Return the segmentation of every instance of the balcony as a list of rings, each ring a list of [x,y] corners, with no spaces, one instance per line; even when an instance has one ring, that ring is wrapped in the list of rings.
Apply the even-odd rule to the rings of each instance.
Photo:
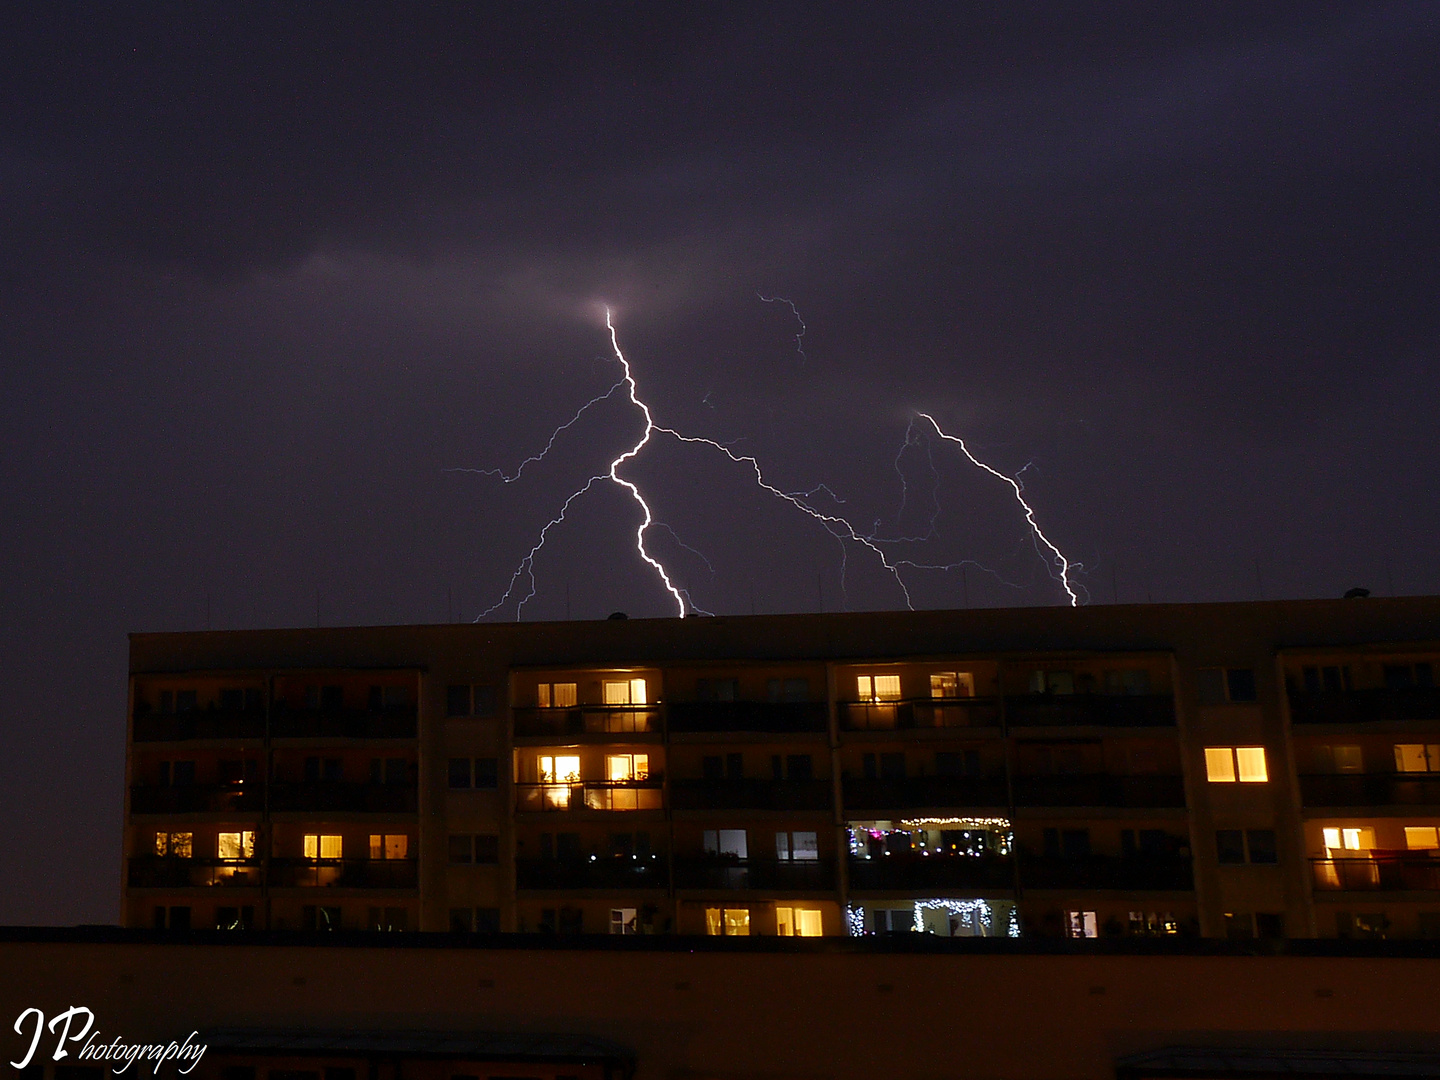
[[[676,859],[675,864],[675,888],[692,890],[757,889],[785,892],[796,891],[811,892],[833,890],[836,886],[836,863],[831,859],[799,860],[729,859],[722,857],[708,857],[697,859]]]
[[[1031,694],[1006,697],[1006,721],[1009,726],[1046,726],[1173,727],[1175,723],[1174,699],[1168,694],[1126,695],[1075,694]]]
[[[911,778],[881,779],[845,778],[843,782],[844,804],[847,810],[885,811],[942,808],[1006,807],[1008,803],[1005,781],[1001,778],[934,776],[920,776]]]
[[[592,810],[609,811],[663,810],[663,777],[636,781],[586,781],[571,783],[527,783],[515,785],[517,812],[556,812]]]
[[[1346,891],[1440,891],[1440,859],[1420,854],[1378,854],[1373,858],[1311,859],[1314,887],[1317,892]]]
[[[271,736],[278,738],[414,739],[417,734],[417,714],[414,706],[390,706],[381,711],[345,709],[317,710],[288,708],[282,704],[276,704],[271,721]]]
[[[806,732],[826,732],[828,728],[828,711],[825,702],[763,702],[735,701],[731,702],[680,702],[669,705],[669,727],[672,732],[747,732],[780,734]]]
[[[517,888],[524,890],[581,889],[625,891],[634,890],[663,890],[669,888],[669,865],[662,856],[653,855],[645,857],[600,857],[593,860],[581,859],[516,860]]]
[[[161,713],[137,709],[134,717],[133,742],[168,742],[207,739],[213,740],[264,739],[266,724],[264,711],[255,710],[192,710],[176,713]]]
[[[999,711],[995,698],[930,699],[926,698],[879,703],[857,702],[844,702],[839,705],[839,720],[841,728],[848,731],[938,729],[984,727],[994,727],[999,725]]]
[[[1176,775],[1122,776],[1100,775],[1085,775],[1065,776],[1040,776],[1018,777],[1013,781],[1016,806],[1060,807],[1181,808],[1186,806],[1183,777]]]
[[[664,728],[661,709],[627,706],[589,706],[570,708],[517,708],[512,711],[515,736],[520,737],[537,737],[602,734],[658,733]]]
[[[163,856],[141,856],[129,858],[127,866],[127,885],[132,888],[180,888],[213,887],[255,888],[260,886],[263,874],[260,860],[243,860],[187,859]]]
[[[1185,891],[1193,889],[1193,878],[1190,858],[1178,856],[1158,856],[1127,858],[1092,856],[1076,858],[1021,856],[1020,876],[1023,887],[1033,889],[1109,890],[1138,891],[1150,890]]]
[[[1417,687],[1397,690],[1376,689],[1334,692],[1292,692],[1288,695],[1292,724],[1350,724],[1391,721],[1426,720],[1440,720],[1440,688]]]
[[[891,890],[911,892],[933,890],[970,889],[1012,889],[1014,885],[1014,863],[1009,857],[989,855],[976,856],[950,855],[924,857],[912,855],[882,856],[868,859],[852,858],[849,863],[850,889],[858,891],[880,891]]]
[[[365,889],[375,890],[414,889],[418,887],[418,862],[414,859],[338,859],[332,860],[272,859],[269,868],[269,884],[274,887],[314,888],[319,887]]]
[[[258,813],[263,809],[263,787],[258,784],[227,783],[215,785],[194,784],[173,786],[133,785],[130,790],[130,808],[132,814],[175,814],[217,812]]]
[[[827,810],[832,809],[832,789],[829,780],[802,781],[751,779],[688,779],[671,781],[671,806],[678,810],[732,810],[745,809],[790,811]]]
[[[353,812],[399,814],[414,814],[417,810],[417,788],[409,785],[391,785],[332,781],[312,781],[299,783],[275,783],[270,786],[270,809],[274,811],[295,812]]]
[[[1306,774],[1299,777],[1303,805],[1314,807],[1345,807],[1403,805],[1440,805],[1440,773],[1396,773],[1362,774]]]

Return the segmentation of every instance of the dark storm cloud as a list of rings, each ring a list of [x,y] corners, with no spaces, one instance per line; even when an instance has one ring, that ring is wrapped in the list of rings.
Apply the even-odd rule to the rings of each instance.
[[[921,532],[938,504],[938,558],[991,557],[1019,587],[917,574],[919,605],[1056,602],[1009,496],[946,453],[902,455],[906,511],[894,463],[913,409],[930,408],[1000,469],[1020,470],[1049,533],[1090,568],[1083,580],[1097,600],[1192,599],[1435,590],[1437,245],[1440,240],[1440,10],[1432,3],[1311,3],[1288,4],[726,5],[656,4],[20,6],[0,14],[0,546],[1,639],[14,688],[0,714],[13,753],[0,761],[5,847],[26,870],[0,898],[0,921],[113,918],[126,630],[310,623],[324,623],[434,620],[491,604],[561,496],[639,436],[635,412],[613,401],[586,418],[529,480],[509,487],[444,469],[518,462],[615,377],[598,305],[612,303],[646,397],[664,420],[757,454],[782,487],[832,486],[864,528]],[[667,522],[715,571],[666,535],[654,542],[705,605],[727,612],[841,603],[840,548],[712,456],[662,443],[634,469]],[[605,491],[579,507],[540,568],[534,617],[669,613],[662,595],[627,547],[635,509]],[[852,554],[842,595],[855,608],[899,605],[895,584]],[[756,291],[794,297],[808,326],[800,359],[789,309],[758,302]]]

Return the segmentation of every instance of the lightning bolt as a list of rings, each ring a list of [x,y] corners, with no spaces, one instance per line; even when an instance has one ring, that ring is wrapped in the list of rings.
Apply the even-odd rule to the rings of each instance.
[[[807,331],[806,325],[792,300],[779,296],[767,297],[757,292],[756,294],[758,299],[768,304],[773,303],[783,303],[790,309],[800,327],[799,331],[795,336],[797,352],[803,365],[807,358],[803,348],[803,338]]]
[[[605,308],[605,322],[614,354],[624,375],[604,393],[583,404],[569,420],[554,431],[541,451],[525,459],[510,475],[500,469],[445,469],[499,477],[507,485],[519,479],[526,467],[544,459],[563,432],[575,425],[588,410],[624,389],[629,401],[645,419],[640,439],[612,460],[605,472],[594,475],[566,498],[555,516],[541,529],[535,543],[521,560],[499,600],[475,617],[479,622],[511,601],[523,580],[529,587],[516,604],[516,620],[521,619],[524,607],[538,592],[533,565],[553,529],[564,522],[572,504],[606,479],[627,492],[640,510],[641,520],[634,533],[637,555],[655,572],[681,617],[690,613],[711,614],[694,603],[687,590],[677,585],[664,564],[649,551],[645,539],[652,526],[666,530],[679,546],[702,559],[713,576],[714,566],[703,554],[683,541],[668,524],[658,521],[637,484],[621,475],[621,468],[639,456],[658,432],[683,444],[705,446],[722,454],[732,463],[750,468],[757,487],[810,517],[841,544],[841,595],[845,593],[850,546],[857,545],[872,553],[897,584],[907,608],[914,611],[913,599],[900,569],[949,571],[972,566],[1017,589],[993,570],[971,559],[942,565],[889,556],[886,546],[922,542],[933,536],[940,505],[931,492],[934,508],[928,537],[879,538],[878,522],[869,535],[861,532],[845,517],[818,509],[811,500],[822,492],[839,505],[845,501],[823,483],[803,492],[788,492],[768,482],[756,457],[737,453],[725,444],[706,437],[689,435],[656,423],[649,405],[640,398],[631,365],[621,349],[609,307]],[[944,441],[956,443],[972,464],[1008,484],[1025,513],[1038,552],[1042,544],[1058,569],[1058,578],[1073,607],[1080,601],[1068,575],[1081,565],[1068,560],[1040,528],[1018,477],[1009,477],[974,457],[962,439],[945,433],[929,413],[917,412]],[[912,419],[902,451],[919,442]],[[933,456],[927,443],[927,458],[932,474],[936,475]],[[897,456],[895,467],[905,481]],[[760,297],[767,302],[789,300]]]
[[[930,414],[917,411],[917,415],[928,421],[942,440],[955,443],[968,460],[977,467],[1001,480],[1011,488],[1017,501],[1024,510],[1026,520],[1038,545],[1042,544],[1050,552],[1052,565],[1058,569],[1058,579],[1069,599],[1070,606],[1078,607],[1081,599],[1072,586],[1069,575],[1072,569],[1078,569],[1080,564],[1070,562],[1053,542],[1042,531],[1035,519],[1035,511],[1024,498],[1024,486],[1018,477],[1010,477],[976,458],[962,439],[944,432]]]

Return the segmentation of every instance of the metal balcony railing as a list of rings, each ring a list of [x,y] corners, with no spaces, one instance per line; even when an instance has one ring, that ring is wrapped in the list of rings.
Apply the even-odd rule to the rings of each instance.
[[[555,812],[591,810],[612,811],[663,810],[663,778],[653,777],[645,780],[629,781],[580,781],[568,783],[523,783],[515,785],[516,810],[522,812]]]
[[[830,810],[833,801],[831,783],[827,780],[703,779],[677,779],[671,781],[671,801],[674,809],[721,810],[744,809],[777,810]]]
[[[516,860],[517,888],[533,890],[572,889],[615,890],[644,890],[669,889],[669,862],[661,855],[644,856],[601,856],[597,858],[524,860]]]
[[[1149,890],[1182,891],[1193,889],[1193,875],[1190,858],[1181,856],[1145,856],[1122,858],[1095,855],[1076,858],[1033,856],[1021,855],[1020,876],[1022,887],[1032,889],[1062,889],[1140,891]]]
[[[1016,777],[1014,781],[1014,797],[1017,806],[1078,806],[1144,808],[1177,808],[1186,806],[1183,777],[1174,775],[1123,776],[1101,775],[1049,775]]]
[[[1005,780],[997,777],[958,777],[929,775],[914,777],[887,779],[845,778],[843,782],[844,804],[847,810],[879,811],[954,808],[1004,808],[1008,803]]]
[[[265,716],[262,710],[241,710],[198,709],[175,713],[163,713],[137,709],[134,718],[133,729],[135,742],[157,742],[199,740],[263,739],[265,735]]]
[[[836,887],[836,865],[834,859],[802,860],[747,859],[728,859],[724,857],[675,859],[675,882],[677,888],[692,890],[756,890],[810,892],[831,890]]]
[[[1175,725],[1174,699],[1171,694],[1126,695],[1083,694],[1032,694],[1005,697],[1006,721],[1009,726],[1061,726],[1158,727]]]
[[[1440,688],[1415,687],[1401,690],[1372,689],[1332,692],[1292,692],[1288,694],[1292,721],[1296,724],[1348,724],[1391,721],[1440,719]]]
[[[1317,807],[1342,807],[1400,805],[1440,805],[1440,773],[1397,773],[1355,774],[1312,774],[1299,777],[1303,805]]]
[[[999,711],[996,698],[986,698],[912,699],[884,702],[843,702],[839,704],[839,721],[842,729],[854,731],[986,727],[999,725]]]
[[[1378,854],[1373,858],[1319,858],[1311,860],[1314,887],[1318,891],[1440,891],[1440,859],[1424,855]]]
[[[1014,885],[1014,863],[1009,857],[992,855],[971,856],[960,855],[919,856],[913,855],[878,856],[867,859],[852,857],[849,862],[849,881],[851,890],[866,891],[898,890],[910,892],[933,889],[1011,889]]]
[[[269,885],[276,887],[314,888],[318,887],[391,890],[400,889],[414,889],[418,887],[418,864],[416,859],[345,859],[323,860],[295,859],[272,859],[269,868]]]
[[[412,785],[395,785],[332,781],[309,781],[297,783],[275,783],[270,786],[270,810],[280,812],[355,812],[401,814],[414,814],[417,810],[417,788]]]
[[[214,812],[257,813],[263,809],[263,786],[257,782],[203,785],[197,784],[168,786],[148,785],[133,785],[130,790],[131,812],[135,814],[169,814]]]
[[[262,865],[259,859],[243,860],[194,859],[164,856],[136,856],[127,860],[127,885],[132,888],[186,888],[207,887],[258,888],[262,883]]]
[[[277,704],[271,716],[271,735],[275,738],[347,738],[370,739],[414,739],[417,734],[417,713],[414,706],[388,706],[382,711],[350,709],[298,709]]]
[[[663,712],[657,707],[628,706],[597,706],[592,705],[569,708],[537,708],[523,707],[512,710],[515,733],[517,737],[538,737],[558,735],[656,733],[663,729]]]
[[[828,711],[825,702],[771,702],[735,701],[731,702],[676,702],[669,705],[669,727],[672,732],[719,732],[726,731],[772,733],[824,732],[828,730]]]

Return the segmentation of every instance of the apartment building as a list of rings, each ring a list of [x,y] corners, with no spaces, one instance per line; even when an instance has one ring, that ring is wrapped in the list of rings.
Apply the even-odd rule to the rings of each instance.
[[[724,935],[834,936],[923,931],[940,936],[1440,937],[1440,597],[1346,600],[145,634],[131,637],[123,921],[128,927]]]

